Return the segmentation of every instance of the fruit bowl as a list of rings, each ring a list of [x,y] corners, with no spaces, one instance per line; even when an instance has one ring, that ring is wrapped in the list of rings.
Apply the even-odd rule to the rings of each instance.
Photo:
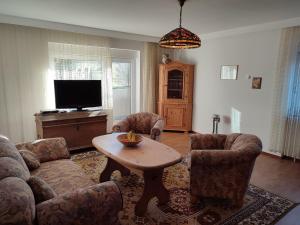
[[[134,147],[138,145],[142,140],[142,136],[137,134],[129,133],[127,134],[121,134],[117,136],[118,141],[122,143],[124,146],[129,147]]]

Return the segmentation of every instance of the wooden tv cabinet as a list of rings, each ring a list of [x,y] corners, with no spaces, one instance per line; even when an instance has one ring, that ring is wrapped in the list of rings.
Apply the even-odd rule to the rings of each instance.
[[[107,115],[100,111],[84,111],[80,112],[69,112],[61,113],[41,114],[39,113],[35,114],[35,118],[37,134],[38,139],[46,138],[59,137],[65,137],[68,147],[70,151],[84,148],[93,147],[92,143],[92,139],[97,136],[106,134],[107,128]]]

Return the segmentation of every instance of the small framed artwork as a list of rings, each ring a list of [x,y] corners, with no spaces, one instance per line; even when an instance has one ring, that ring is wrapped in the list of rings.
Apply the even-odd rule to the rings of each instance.
[[[238,65],[222,65],[221,68],[221,79],[228,80],[237,80],[238,70]]]
[[[261,89],[262,81],[262,77],[253,77],[252,82],[252,89]]]

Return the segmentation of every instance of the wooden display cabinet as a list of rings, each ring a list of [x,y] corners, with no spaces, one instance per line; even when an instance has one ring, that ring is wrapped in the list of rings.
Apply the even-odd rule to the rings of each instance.
[[[177,61],[175,61],[168,64],[160,64],[159,69],[159,89],[158,110],[158,114],[162,116],[165,120],[165,130],[170,130],[185,131],[187,132],[192,130],[192,116],[193,94],[194,70],[194,65],[186,64],[181,63]]]

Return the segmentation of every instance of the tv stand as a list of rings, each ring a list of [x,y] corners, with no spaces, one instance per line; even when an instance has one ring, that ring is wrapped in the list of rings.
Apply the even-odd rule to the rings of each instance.
[[[44,138],[63,137],[66,139],[67,144],[70,151],[80,149],[86,148],[93,147],[92,140],[94,137],[106,134],[107,128],[107,115],[102,111],[74,111],[72,112],[43,114],[39,113],[35,114],[35,119],[38,139]]]

